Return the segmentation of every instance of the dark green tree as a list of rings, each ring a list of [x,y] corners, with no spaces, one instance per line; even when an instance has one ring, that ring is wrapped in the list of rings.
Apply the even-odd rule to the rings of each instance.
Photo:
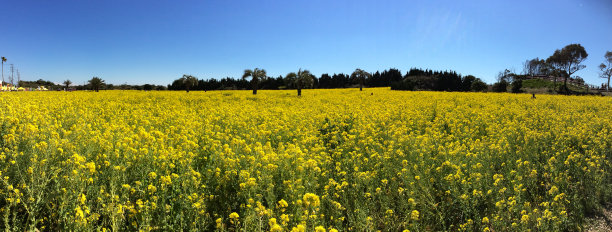
[[[98,92],[100,88],[101,88],[105,85],[105,81],[98,77],[93,77],[92,79],[88,81],[90,87],[97,92]]]
[[[521,92],[522,84],[522,80],[520,79],[515,79],[511,84],[511,92],[514,93],[519,93]]]
[[[564,81],[564,91],[568,92],[567,83],[567,79],[571,77],[575,73],[580,70],[586,67],[585,65],[581,64],[588,56],[588,54],[584,48],[584,47],[579,44],[571,44],[566,46],[560,50],[556,50],[546,61],[550,64],[563,75]]]
[[[508,83],[507,81],[502,79],[503,80],[498,81],[498,82],[493,84],[492,89],[493,92],[507,92]]]
[[[66,89],[67,91],[72,83],[70,80],[65,80],[63,83]]]
[[[296,87],[298,92],[298,96],[301,96],[301,92],[302,88],[311,88],[313,85],[315,76],[311,74],[309,70],[302,70],[300,68],[297,74],[293,72],[287,74],[286,79]]]
[[[471,86],[471,90],[477,92],[483,92],[487,91],[488,87],[488,85],[480,79],[479,78],[475,78],[477,79],[473,81]]]
[[[351,75],[351,79],[357,79],[359,83],[360,89],[361,92],[363,88],[363,85],[366,79],[371,77],[372,75],[369,73],[361,69],[357,68]]]
[[[184,74],[181,80],[185,88],[187,93],[190,91],[191,87],[197,86],[198,82],[197,78],[191,75]]]
[[[475,76],[471,75],[466,75],[468,76],[464,76],[461,81],[461,86],[460,90],[463,91],[470,91],[472,86],[472,85],[477,78]]]
[[[253,70],[249,69],[244,70],[244,73],[242,79],[244,80],[249,77],[251,77],[251,85],[253,90],[253,94],[256,95],[257,94],[258,84],[261,81],[265,80],[267,77],[266,71],[263,69],[254,68]]]

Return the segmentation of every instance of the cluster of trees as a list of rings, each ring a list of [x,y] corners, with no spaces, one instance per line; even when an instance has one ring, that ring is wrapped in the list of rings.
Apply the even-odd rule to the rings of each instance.
[[[545,60],[537,58],[525,61],[523,71],[524,75],[535,76],[552,76],[554,79],[555,87],[556,89],[557,78],[559,77],[563,78],[563,84],[559,90],[561,92],[568,93],[569,91],[567,84],[568,79],[572,78],[571,76],[580,70],[584,69],[586,66],[582,63],[588,56],[588,54],[583,46],[579,44],[570,44],[561,49],[557,49],[554,53]],[[499,77],[496,84],[503,85],[503,81],[507,81]]]
[[[400,70],[393,68],[380,72],[370,73],[358,68],[350,75],[342,73],[330,75],[326,72],[318,78],[308,71],[300,69],[296,72],[290,72],[286,76],[268,77],[265,70],[258,68],[244,70],[243,78],[237,79],[227,77],[219,80],[215,79],[199,79],[194,76],[185,74],[180,78],[173,81],[168,87],[148,84],[142,85],[117,85],[107,84],[100,78],[94,77],[85,85],[72,86],[72,81],[66,80],[61,87],[49,81],[40,80],[34,81],[20,81],[19,86],[32,87],[43,86],[82,90],[89,89],[96,91],[103,89],[142,90],[184,90],[188,92],[192,90],[204,90],[253,89],[253,94],[257,94],[257,89],[297,89],[297,94],[301,95],[302,89],[313,88],[343,88],[359,86],[361,91],[364,86],[373,87],[383,87],[390,86],[392,90],[421,90],[444,91],[482,91],[507,92],[509,87],[514,94],[521,91],[523,80],[529,76],[544,76],[554,78],[555,90],[558,76],[564,79],[563,84],[559,90],[561,92],[569,92],[567,85],[568,78],[578,83],[585,82],[579,77],[571,76],[586,66],[582,63],[589,55],[581,44],[571,44],[557,50],[547,59],[536,58],[525,61],[522,76],[507,69],[499,73],[497,77],[497,82],[490,86],[478,78],[471,75],[463,76],[454,71],[437,71],[412,68],[404,76]],[[608,89],[612,70],[612,52],[608,51],[605,55],[605,62],[599,66],[601,72],[600,77],[608,79]],[[7,60],[2,56],[2,64]]]
[[[507,92],[508,86],[511,86],[511,92],[514,93],[520,93],[521,91],[522,86],[522,82],[525,78],[526,80],[527,75],[519,75],[507,69],[506,68],[503,72],[499,72],[497,79],[498,81],[492,85],[491,90],[494,92]]]
[[[65,80],[62,84],[57,84],[53,82],[46,80],[41,79],[34,81],[20,81],[19,86],[27,88],[36,88],[40,86],[44,86],[50,90],[91,90],[95,91],[104,90],[142,90],[146,91],[157,90],[166,90],[166,86],[160,85],[145,84],[143,85],[132,85],[124,84],[118,85],[108,84],[102,79],[98,77],[94,77],[85,84],[83,85],[73,85],[73,82],[69,80]]]
[[[22,80],[18,82],[18,84],[20,87],[29,88],[36,88],[40,86],[44,86],[48,88],[51,87],[59,87],[55,83],[41,79],[34,81],[24,81]]]
[[[270,78],[264,69],[254,68],[256,69],[245,69],[242,79],[224,78],[220,80],[213,79],[205,80],[201,80],[191,75],[186,74],[174,81],[168,86],[168,90],[185,90],[188,92],[191,90],[215,90],[238,89],[253,89],[253,94],[257,94],[257,89],[281,89],[292,88],[298,90],[298,95],[301,95],[301,90],[305,88],[314,88],[316,77],[307,70],[299,69],[297,73],[293,72],[288,73],[286,77]]]
[[[391,89],[400,90],[422,90],[445,91],[485,91],[488,89],[488,85],[480,79],[473,76],[469,75],[463,77],[454,71],[439,71],[416,69],[413,68],[399,81],[391,83]]]
[[[298,69],[298,72],[291,72],[284,76],[274,77],[267,77],[265,70],[257,68],[252,70],[248,69],[244,71],[243,78],[239,79],[229,78],[224,78],[220,80],[213,79],[203,80],[187,74],[180,78],[175,80],[168,86],[168,90],[205,90],[246,89],[253,89],[253,94],[257,94],[257,89],[296,89],[299,95],[301,95],[301,90],[308,88],[336,88],[359,87],[361,91],[365,86],[370,87],[379,87],[390,86],[395,90],[426,90],[449,91],[483,91],[487,90],[488,85],[478,78],[470,75],[463,77],[453,71],[437,71],[417,69],[413,68],[404,76],[400,70],[394,68],[380,72],[378,71],[373,74],[365,71],[361,69],[357,69],[349,75],[342,73],[330,75],[325,73],[318,78],[307,70]]]

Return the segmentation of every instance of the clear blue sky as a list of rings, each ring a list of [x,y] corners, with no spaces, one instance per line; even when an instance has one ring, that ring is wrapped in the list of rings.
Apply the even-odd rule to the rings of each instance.
[[[24,80],[44,79],[60,83],[67,78],[80,85],[95,75],[113,84],[140,84],[149,83],[166,85],[185,74],[192,74],[199,78],[241,77],[244,68],[265,68],[270,76],[279,76],[305,67],[318,76],[323,73],[349,73],[358,67],[372,72],[396,67],[404,73],[412,67],[440,70],[452,69],[464,75],[471,74],[493,83],[497,73],[506,68],[520,72],[524,61],[535,57],[546,58],[558,49],[572,43],[581,43],[589,54],[586,64],[587,68],[577,73],[589,83],[600,84],[604,79],[598,78],[598,67],[606,50],[612,50],[612,0],[506,1],[489,0],[475,1],[386,1],[337,0],[245,1],[221,0],[215,1],[127,0],[2,0],[0,6],[0,55],[9,59],[5,66],[5,79],[9,64],[15,64]]]

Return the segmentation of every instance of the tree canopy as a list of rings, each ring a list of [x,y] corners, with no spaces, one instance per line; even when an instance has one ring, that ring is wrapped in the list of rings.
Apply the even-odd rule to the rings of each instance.
[[[351,79],[356,80],[358,81],[360,90],[361,91],[363,90],[363,86],[367,78],[371,78],[372,75],[370,73],[363,70],[359,68],[357,68],[351,75]]]
[[[251,78],[251,83],[254,95],[257,94],[258,85],[260,81],[265,80],[267,77],[266,71],[263,69],[256,68],[252,70],[251,69],[247,69],[245,70],[242,78],[245,79],[249,77]]]
[[[299,69],[300,70],[296,73],[292,72],[286,75],[287,83],[296,87],[298,91],[298,96],[301,96],[301,90],[304,88],[311,88],[313,85],[316,78],[315,76],[311,74],[309,70],[305,70]]]
[[[586,67],[585,65],[581,64],[588,56],[588,54],[584,48],[584,47],[579,44],[570,44],[561,49],[562,50],[557,49],[545,62],[548,63],[562,75],[564,79],[564,91],[568,91],[567,84],[567,79],[575,73],[580,70]]]
[[[89,86],[96,92],[98,92],[100,88],[101,88],[105,85],[105,81],[98,77],[94,77],[88,81]]]
[[[180,79],[184,86],[186,90],[186,92],[190,92],[189,91],[192,87],[197,85],[198,83],[198,79],[195,77],[191,75],[184,74],[182,78]]]

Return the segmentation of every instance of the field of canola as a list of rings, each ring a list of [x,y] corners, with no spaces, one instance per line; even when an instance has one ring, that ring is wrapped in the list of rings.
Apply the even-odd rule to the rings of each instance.
[[[612,198],[612,98],[539,95],[535,100],[524,94],[403,92],[381,89],[304,90],[301,98],[292,91],[261,91],[255,97],[248,91],[171,92],[107,91],[98,92],[36,92],[4,93],[0,95],[0,229],[54,231],[63,230],[86,231],[159,230],[208,231],[456,231],[542,231],[581,230],[586,216]]]

